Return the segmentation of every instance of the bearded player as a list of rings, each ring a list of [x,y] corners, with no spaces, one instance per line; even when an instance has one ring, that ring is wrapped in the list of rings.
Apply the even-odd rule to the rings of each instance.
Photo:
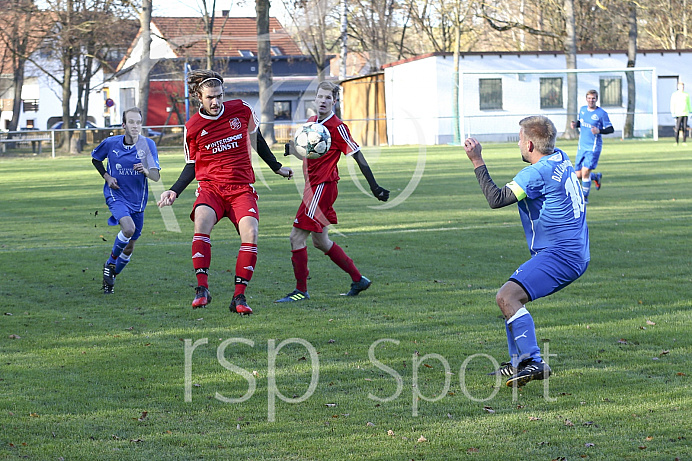
[[[303,158],[292,146],[288,146],[288,152],[302,160],[306,181],[303,197],[297,213],[290,236],[292,255],[291,259],[296,281],[296,289],[284,297],[274,301],[278,303],[302,301],[310,298],[307,290],[308,268],[307,237],[312,236],[312,244],[320,250],[351,277],[352,283],[346,296],[356,296],[371,285],[371,281],[360,273],[352,260],[339,245],[329,239],[327,226],[337,223],[337,215],[332,207],[338,195],[337,185],[339,178],[337,164],[342,154],[352,155],[376,198],[381,201],[388,201],[389,191],[379,186],[375,180],[373,174],[358,145],[353,139],[347,126],[334,114],[334,107],[338,98],[338,87],[330,82],[321,82],[318,87],[315,99],[318,113],[307,121],[320,123],[328,129],[331,135],[331,146],[327,153],[316,159]]]
[[[257,202],[258,196],[253,186],[255,178],[251,162],[251,147],[255,148],[259,155],[275,173],[289,179],[293,176],[293,171],[277,161],[258,129],[259,121],[254,111],[244,100],[236,99],[224,102],[223,79],[217,72],[206,70],[197,70],[190,73],[188,80],[189,92],[200,101],[200,109],[185,125],[185,148],[186,164],[177,181],[168,191],[163,192],[158,203],[159,207],[171,205],[195,177],[198,182],[197,197],[190,216],[194,224],[194,235],[192,245],[192,258],[197,280],[196,294],[192,304],[192,308],[202,308],[211,302],[212,298],[209,291],[208,276],[211,259],[211,231],[223,217],[229,218],[239,234],[241,241],[235,268],[235,290],[229,310],[244,315],[252,314],[252,310],[247,304],[245,293],[247,286],[253,275],[257,259],[257,240],[259,216]]]

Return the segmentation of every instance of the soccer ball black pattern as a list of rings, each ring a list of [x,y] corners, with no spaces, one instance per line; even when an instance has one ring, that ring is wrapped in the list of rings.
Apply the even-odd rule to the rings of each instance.
[[[321,124],[316,122],[306,122],[296,134],[294,139],[295,143],[295,147],[299,154],[310,159],[315,159],[320,157],[324,154],[328,152],[331,145],[331,136],[328,129]]]

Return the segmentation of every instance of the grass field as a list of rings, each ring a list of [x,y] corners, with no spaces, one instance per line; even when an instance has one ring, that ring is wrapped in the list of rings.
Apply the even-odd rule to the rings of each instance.
[[[529,304],[543,351],[549,353],[554,374],[548,382],[533,382],[515,392],[485,374],[507,356],[504,325],[494,299],[496,290],[529,255],[515,206],[489,210],[464,153],[456,147],[366,149],[365,153],[379,181],[401,202],[390,209],[358,190],[349,173],[349,159],[342,161],[338,212],[340,221],[331,234],[374,284],[358,298],[341,298],[351,280],[316,249],[310,248],[310,301],[296,305],[278,305],[271,302],[294,289],[288,237],[300,197],[296,185],[260,168],[271,191],[258,181],[261,217],[257,271],[248,290],[251,318],[228,313],[239,241],[231,222],[221,222],[212,233],[211,305],[202,311],[190,309],[196,283],[190,259],[192,189],[187,190],[172,208],[181,232],[168,231],[155,203],[147,208],[144,232],[127,269],[118,277],[114,296],[101,295],[101,270],[117,230],[107,227],[101,180],[86,156],[0,158],[0,341],[0,459],[70,460],[211,459],[294,460],[369,460],[532,459],[655,460],[692,459],[692,270],[690,240],[692,225],[692,147],[676,147],[670,142],[608,140],[598,169],[604,173],[602,190],[593,191],[588,209],[592,260],[586,275],[559,293]],[[503,185],[523,166],[515,144],[485,146],[484,153],[493,179]],[[182,169],[181,151],[161,152],[162,183],[169,187]],[[560,144],[571,156],[577,150],[574,142]]]

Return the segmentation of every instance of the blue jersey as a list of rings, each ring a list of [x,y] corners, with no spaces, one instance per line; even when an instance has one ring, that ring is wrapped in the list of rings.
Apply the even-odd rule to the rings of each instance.
[[[117,180],[119,189],[111,189],[105,182],[103,191],[106,198],[110,197],[117,201],[124,202],[132,212],[144,212],[148,198],[148,189],[147,178],[141,173],[134,170],[133,166],[138,163],[143,163],[146,169],[152,168],[160,169],[157,150],[154,141],[144,136],[139,136],[137,142],[133,145],[124,145],[124,135],[110,137],[101,142],[92,152],[92,158],[102,161],[108,158],[107,172]]]
[[[556,148],[554,154],[542,157],[540,161],[521,170],[507,186],[513,191],[517,198],[520,215],[529,248],[533,256],[542,250],[547,249],[574,254],[575,261],[590,261],[588,228],[586,221],[584,200],[581,186],[567,154]]]
[[[583,106],[579,112],[580,131],[579,144],[579,151],[600,152],[602,147],[602,134],[592,134],[591,128],[596,127],[601,131],[606,128],[612,126],[606,111],[597,106],[593,111],[588,110],[588,106]]]

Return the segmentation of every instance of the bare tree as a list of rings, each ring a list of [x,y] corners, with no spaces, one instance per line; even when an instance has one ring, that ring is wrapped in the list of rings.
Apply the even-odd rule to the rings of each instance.
[[[640,17],[642,21],[641,26],[643,45],[647,48],[675,50],[690,48],[692,44],[692,36],[690,36],[689,25],[692,18],[692,0],[651,0],[639,4]]]
[[[328,56],[340,42],[341,38],[338,33],[340,21],[339,15],[333,13],[338,11],[339,0],[298,0],[294,2],[287,0],[282,0],[285,8],[295,28],[295,32],[306,53],[311,57],[317,68],[319,79],[323,78],[329,62]]]
[[[14,89],[12,109],[12,117],[8,127],[9,131],[17,131],[22,102],[21,92],[24,82],[25,64],[28,56],[37,42],[37,38],[31,26],[32,18],[36,18],[37,10],[32,0],[12,0],[3,2],[4,14],[0,16],[0,42],[3,46],[5,56],[0,56],[0,65],[9,64],[10,69],[1,69],[3,74],[12,73],[12,88]]]
[[[142,7],[139,15],[140,29],[140,38],[142,41],[142,55],[139,64],[139,107],[142,112],[142,124],[146,126],[147,122],[148,105],[150,84],[149,74],[152,68],[151,53],[151,45],[152,41],[151,30],[152,4],[152,0],[142,0]]]
[[[272,71],[269,14],[270,5],[269,0],[256,0],[257,44],[257,48],[259,92],[259,98],[261,118],[261,131],[265,139],[270,146],[276,143],[274,128],[274,100],[272,90],[273,76]]]
[[[539,6],[545,10],[550,10],[558,15],[561,21],[551,22],[552,29],[544,30],[542,22],[535,26],[535,19],[522,16],[519,21],[515,18],[503,18],[496,14],[504,10],[499,9],[504,4],[497,4],[489,5],[486,1],[483,5],[482,15],[489,25],[497,31],[507,31],[513,29],[521,30],[533,35],[550,37],[561,40],[566,62],[566,69],[571,70],[577,68],[577,42],[574,0],[543,0]],[[567,113],[576,115],[578,111],[577,94],[577,75],[571,71],[567,76]],[[570,125],[570,117],[567,117],[564,135],[565,139],[573,139],[577,137],[576,129],[572,129]]]

